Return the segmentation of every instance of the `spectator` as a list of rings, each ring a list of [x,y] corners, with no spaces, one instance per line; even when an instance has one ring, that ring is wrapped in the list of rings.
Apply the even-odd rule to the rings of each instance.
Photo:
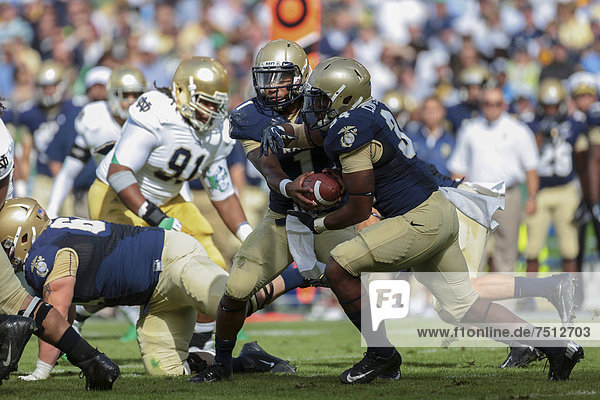
[[[420,123],[414,124],[412,129],[406,132],[412,142],[416,152],[419,158],[432,164],[436,167],[438,171],[445,175],[450,175],[446,165],[447,161],[451,155],[455,145],[455,140],[453,135],[444,125],[446,115],[446,111],[443,105],[439,99],[435,97],[429,97],[423,103],[420,114]]]
[[[464,124],[458,134],[455,150],[448,163],[448,168],[452,174],[452,178],[464,178],[472,182],[495,182],[504,181],[506,188],[506,206],[504,211],[498,211],[494,218],[501,224],[490,236],[486,253],[490,254],[492,247],[493,252],[490,264],[490,271],[513,272],[518,256],[518,231],[522,216],[522,201],[521,184],[526,182],[528,195],[524,211],[528,214],[534,213],[536,208],[536,199],[539,183],[537,172],[538,160],[538,152],[534,137],[530,129],[506,112],[506,107],[501,88],[487,88],[483,95],[482,116]],[[487,261],[484,257],[483,264]]]

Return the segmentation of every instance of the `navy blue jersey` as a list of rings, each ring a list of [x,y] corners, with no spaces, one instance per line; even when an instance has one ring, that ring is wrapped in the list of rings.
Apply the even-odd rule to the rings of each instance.
[[[577,118],[554,118],[549,116],[547,117],[537,118],[529,125],[538,137],[540,156],[540,160],[538,168],[538,173],[540,180],[540,189],[547,187],[557,186],[566,184],[572,181],[576,175],[573,161],[573,157],[575,144],[579,136],[586,133],[586,123]]]
[[[72,144],[76,135],[74,123],[82,107],[75,105],[71,100],[67,100],[62,103],[56,116],[49,118],[45,111],[37,104],[33,105],[13,114],[6,122],[11,123],[17,126],[22,125],[26,126],[31,133],[33,137],[35,149],[38,153],[36,165],[37,173],[49,176],[52,176],[48,166],[49,158],[47,154],[48,147],[56,135],[65,135]]]
[[[291,122],[299,124],[303,122],[300,116],[294,121],[290,121],[273,110],[260,106],[255,99],[251,99],[236,107],[230,114],[231,137],[236,139],[261,141],[263,129],[270,125],[281,124]],[[320,172],[325,168],[332,167],[333,163],[328,159],[322,148],[306,149],[286,149],[279,150],[277,155],[283,171],[293,180],[303,173],[311,171]],[[269,208],[275,212],[284,214],[293,207],[293,202],[274,190],[270,190],[269,201]]]
[[[76,304],[101,303],[109,306],[120,305],[144,305],[150,298],[158,282],[161,258],[164,241],[164,229],[132,226],[75,218],[61,217],[54,220],[35,241],[28,254],[24,267],[25,277],[28,283],[40,298],[46,280],[52,271],[56,253],[63,248],[73,249],[78,255],[78,265],[73,300]]]
[[[375,202],[374,207],[386,217],[392,217],[404,214],[417,206],[427,199],[438,187],[437,182],[420,159],[416,155],[410,139],[401,131],[393,115],[385,105],[375,100],[371,100],[351,111],[340,115],[329,128],[324,141],[324,148],[328,155],[337,162],[340,168],[339,158],[341,154],[351,152],[372,141],[378,141],[383,147],[383,156],[372,165],[375,177]]]
[[[65,134],[61,132],[64,128],[70,131],[75,131],[64,126],[63,126],[55,136],[48,146],[46,153],[49,160],[57,161],[62,163],[73,147],[75,137],[71,136],[69,133]],[[96,164],[93,158],[90,156],[85,164],[84,169],[79,173],[74,182],[74,190],[84,190],[89,188],[96,178]]]

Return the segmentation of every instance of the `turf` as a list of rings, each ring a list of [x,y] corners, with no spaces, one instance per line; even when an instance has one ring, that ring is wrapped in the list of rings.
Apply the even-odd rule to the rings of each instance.
[[[600,398],[600,382],[598,378],[600,349],[586,348],[586,358],[575,368],[569,381],[553,382],[546,381],[547,371],[542,360],[524,369],[504,370],[496,368],[506,357],[506,350],[497,348],[483,349],[401,349],[404,361],[402,380],[393,382],[378,381],[368,385],[347,386],[338,382],[338,374],[360,359],[362,351],[358,336],[348,322],[296,322],[247,324],[245,330],[251,340],[256,340],[271,353],[290,360],[298,367],[298,375],[256,374],[236,375],[233,381],[207,384],[187,384],[185,377],[163,378],[147,377],[144,372],[136,342],[122,343],[117,340],[126,328],[125,323],[115,320],[92,319],[85,324],[83,335],[93,344],[106,353],[121,366],[122,376],[115,384],[112,392],[93,393],[84,391],[84,381],[79,378],[77,369],[62,361],[55,368],[51,379],[38,382],[26,382],[18,379],[16,375],[31,372],[35,367],[37,345],[35,339],[30,342],[21,360],[18,371],[0,386],[0,398],[79,400],[84,398],[171,399],[225,398],[230,399],[318,399],[334,398],[355,399],[386,398],[433,399],[505,399]]]

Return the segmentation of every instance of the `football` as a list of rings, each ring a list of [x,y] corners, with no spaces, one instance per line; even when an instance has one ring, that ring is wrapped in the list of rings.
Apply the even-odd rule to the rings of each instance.
[[[313,189],[313,196],[306,196],[321,205],[329,207],[336,204],[338,199],[341,195],[341,188],[336,179],[334,179],[331,175],[324,173],[316,173],[306,178],[303,183],[303,187],[309,188]]]

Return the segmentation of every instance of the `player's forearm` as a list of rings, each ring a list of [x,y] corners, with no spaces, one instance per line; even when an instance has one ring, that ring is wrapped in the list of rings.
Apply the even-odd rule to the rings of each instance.
[[[323,222],[325,226],[328,230],[332,230],[341,229],[358,224],[366,220],[371,216],[372,204],[371,197],[362,196],[358,197],[352,196],[346,204],[341,208],[326,216]]]
[[[537,171],[538,170],[528,170],[530,171],[526,171],[526,185],[528,192],[528,197],[531,198],[535,198],[537,195],[539,188],[539,177]]]
[[[136,214],[142,205],[146,200],[141,191],[134,176],[132,171],[127,167],[115,164],[111,164],[107,176],[108,181],[111,187],[116,193],[125,206]]]
[[[280,183],[284,180],[290,177],[282,170],[281,165],[275,155],[271,154],[266,157],[259,157],[259,152],[257,148],[248,153],[247,157],[263,176],[265,179],[269,187],[280,193]]]
[[[237,195],[233,194],[224,200],[218,201],[213,201],[213,204],[217,210],[221,218],[230,231],[235,235],[238,230],[240,225],[248,221]]]
[[[58,212],[64,201],[73,188],[74,182],[77,176],[84,169],[84,164],[78,160],[68,156],[65,160],[63,166],[57,174],[52,187],[49,203],[47,208],[47,212],[51,218],[58,216]]]

